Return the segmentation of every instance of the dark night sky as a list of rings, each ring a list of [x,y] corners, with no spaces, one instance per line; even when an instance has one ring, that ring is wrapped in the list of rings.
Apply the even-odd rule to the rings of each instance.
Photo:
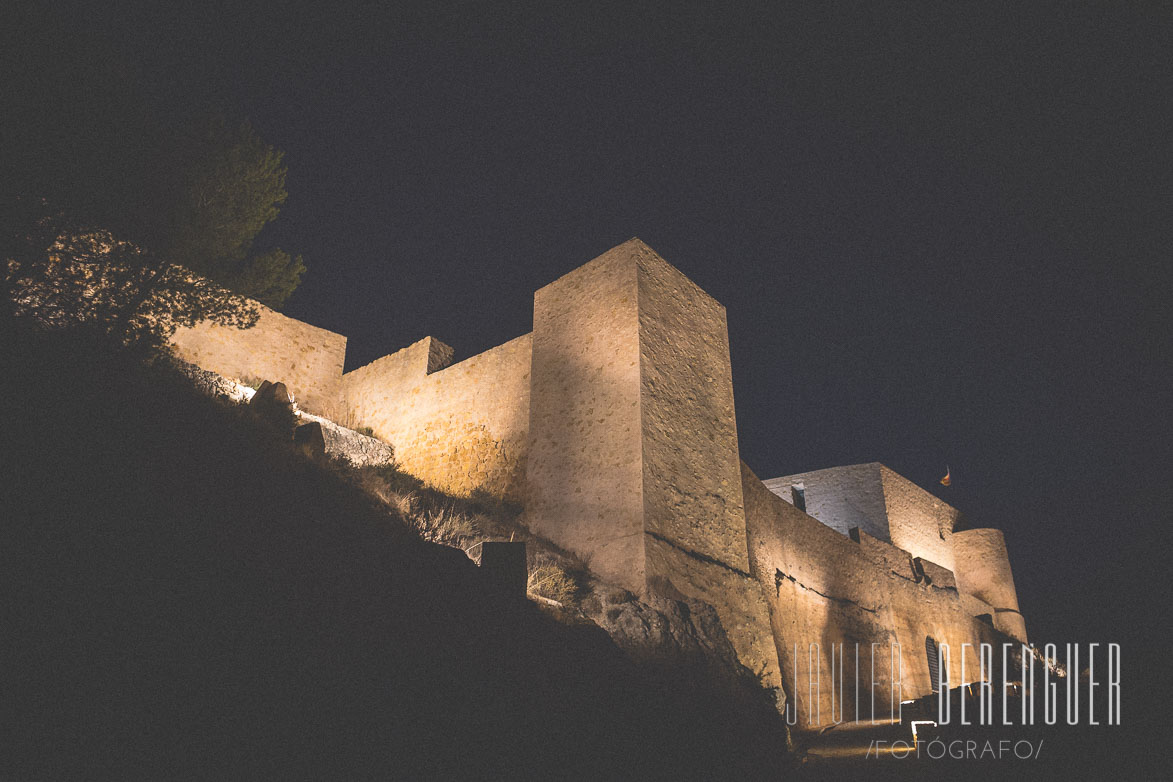
[[[286,312],[349,337],[348,369],[430,334],[450,343],[462,359],[531,330],[532,291],[636,234],[728,308],[742,456],[761,477],[880,460],[964,511],[974,525],[1005,529],[1025,617],[1034,640],[1152,640],[1136,623],[1155,585],[1129,577],[1172,520],[1163,501],[1171,462],[1164,397],[1169,388],[1170,132],[1170,12],[1156,5],[1035,3],[813,5],[804,9],[762,3],[698,13],[691,4],[646,13],[583,2],[569,12],[507,10],[499,3],[419,12],[381,5],[244,13],[232,7],[186,12],[99,8],[57,22],[99,40],[140,69],[158,100],[179,103],[213,100],[250,119],[265,140],[287,153],[289,202],[262,240],[304,254],[310,272]],[[69,58],[73,39],[48,25],[36,33]],[[936,484],[948,463],[956,480],[950,489]]]

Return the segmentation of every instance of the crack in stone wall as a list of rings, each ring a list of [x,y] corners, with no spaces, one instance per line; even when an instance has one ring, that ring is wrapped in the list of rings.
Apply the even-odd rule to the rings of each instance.
[[[792,575],[784,574],[781,570],[775,569],[775,584],[776,596],[780,596],[780,591],[782,583],[786,580],[790,581],[800,588],[814,593],[826,599],[833,601],[855,606],[864,611],[874,614],[878,614],[878,609],[868,607],[863,605],[852,599],[833,596],[806,585],[800,582]]]
[[[705,554],[695,551],[680,545],[669,539],[651,530],[645,530],[645,534],[700,562],[717,566],[743,577],[750,577],[751,574]]]

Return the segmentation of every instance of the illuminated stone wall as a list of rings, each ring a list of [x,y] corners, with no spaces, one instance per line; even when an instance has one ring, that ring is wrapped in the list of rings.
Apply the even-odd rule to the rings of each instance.
[[[884,466],[880,465],[889,531],[889,540],[893,545],[949,570],[955,570],[954,552],[952,539],[953,529],[959,515],[956,509]]]
[[[792,486],[805,486],[806,512],[845,536],[855,527],[913,554],[950,570],[955,568],[951,538],[958,511],[878,462],[824,469],[766,480],[764,485],[785,501],[792,502]]]
[[[178,357],[205,369],[237,380],[252,379],[283,382],[295,397],[299,407],[311,413],[337,420],[343,415],[342,379],[346,342],[346,337],[290,318],[261,305],[261,317],[254,327],[245,330],[203,322],[194,327],[179,329],[171,340]]]
[[[532,404],[526,521],[534,530],[584,557],[593,570],[639,594],[651,591],[670,597],[701,598],[715,607],[742,663],[775,687],[779,682],[765,599],[749,574],[725,309],[638,240],[631,240],[540,290],[535,297]]]
[[[464,496],[478,490],[518,501],[522,499],[529,421],[531,335],[526,335],[451,366],[452,349],[430,337],[344,375],[343,382],[349,427],[370,426],[376,436],[394,445],[396,460],[406,471],[440,489]]]
[[[854,645],[862,652],[860,702],[871,708],[871,644],[878,644],[874,696],[883,714],[891,697],[909,699],[930,692],[925,637],[953,647],[948,680],[961,683],[960,646],[1026,636],[1002,535],[992,530],[955,531],[957,510],[878,463],[824,469],[762,482],[740,461],[725,308],[635,238],[538,290],[534,297],[533,332],[453,365],[450,347],[431,337],[342,375],[345,338],[265,310],[258,328],[246,331],[204,326],[177,334],[174,345],[184,359],[229,377],[281,380],[292,389],[302,407],[350,427],[368,426],[393,448],[401,468],[443,491],[466,495],[479,490],[524,504],[523,521],[534,531],[581,557],[597,576],[637,593],[703,600],[714,607],[740,661],[768,686],[784,687],[805,726],[855,716]],[[847,715],[833,711],[829,685],[811,694],[807,679],[832,680],[830,649],[840,643],[848,650]],[[901,645],[902,689],[895,691],[888,662],[891,644]],[[791,505],[793,485],[803,486],[808,514]],[[812,662],[811,643],[821,651]]]
[[[1003,533],[995,529],[975,529],[955,533],[952,538],[958,566],[957,577],[960,588],[992,606],[995,626],[1010,635],[1023,641],[1027,640],[1025,621],[1019,610],[1019,604]]]
[[[639,594],[646,584],[643,514],[637,283],[637,271],[627,252],[618,247],[535,292],[529,448],[525,519],[529,528],[580,555],[595,572]]]
[[[645,527],[650,537],[678,549],[703,555],[745,572],[748,568],[731,366],[725,308],[640,242],[631,252],[638,272],[640,385]]]
[[[742,664],[759,674],[764,684],[780,686],[780,672],[769,629],[769,609],[764,596],[750,574],[728,335],[725,308],[641,242],[629,243],[638,270],[641,424],[646,565],[649,586],[672,596],[678,593],[710,603],[717,611]]]
[[[844,679],[848,720],[855,717],[855,644],[860,644],[860,685],[858,692],[862,716],[869,719],[873,696],[878,717],[887,717],[891,700],[911,699],[932,692],[925,645],[926,636],[950,645],[949,682],[954,685],[962,681],[960,650],[963,643],[1002,643],[994,628],[974,617],[982,602],[962,600],[950,571],[922,563],[927,580],[913,566],[913,555],[863,531],[847,537],[780,499],[743,465],[744,493],[748,527],[751,570],[770,598],[771,620],[787,694],[797,709],[801,726],[824,725],[841,716],[833,704],[830,682],[839,680],[839,671],[832,672],[831,646],[843,644],[848,656]],[[891,644],[899,644],[902,666],[899,691],[892,685]],[[973,652],[967,652],[966,681],[976,680]],[[872,679],[872,644],[876,644],[875,675]],[[811,644],[818,644],[819,654],[812,653]],[[812,692],[811,681],[822,684]]]
[[[846,536],[851,528],[857,527],[880,539],[889,540],[888,520],[878,462],[830,468],[766,480],[765,485],[788,502],[792,501],[792,488],[796,485],[804,487],[806,512]]]

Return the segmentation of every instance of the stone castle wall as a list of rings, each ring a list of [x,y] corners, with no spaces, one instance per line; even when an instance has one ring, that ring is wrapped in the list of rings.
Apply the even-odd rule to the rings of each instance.
[[[638,278],[641,422],[646,533],[660,542],[715,559],[737,570],[748,571],[740,475],[740,464],[725,308],[644,245],[634,252]]]
[[[596,573],[639,594],[646,584],[643,514],[637,281],[635,265],[617,248],[535,292],[528,473],[525,518],[532,530],[579,554]]]
[[[955,570],[953,529],[958,517],[957,510],[883,465],[879,465],[889,529],[889,540],[893,545],[949,570]]]
[[[701,599],[715,607],[741,662],[773,687],[781,683],[769,629],[768,608],[748,569],[725,309],[637,239],[615,248],[539,291],[535,297],[533,382],[526,524],[585,559],[594,571],[636,593]]]
[[[240,380],[265,380],[284,382],[301,408],[318,415],[336,420],[343,416],[342,374],[345,356],[346,337],[285,316],[259,304],[262,311],[256,326],[244,330],[203,322],[192,328],[180,328],[170,341],[181,359],[228,378]]]
[[[855,643],[860,645],[866,683],[859,700],[871,707],[871,644],[877,644],[876,710],[886,714],[889,697],[906,700],[930,692],[926,637],[951,646],[1026,637],[1003,539],[992,529],[954,533],[958,511],[878,463],[846,466],[761,481],[740,461],[725,308],[635,238],[542,288],[534,295],[533,332],[453,365],[451,347],[430,337],[343,375],[345,338],[265,310],[257,327],[246,331],[209,326],[181,331],[173,341],[182,358],[229,377],[281,380],[291,388],[303,408],[351,427],[370,427],[379,439],[392,445],[401,468],[439,489],[465,496],[478,490],[523,504],[525,525],[582,558],[596,575],[638,594],[702,600],[713,606],[741,663],[769,686],[784,688],[805,727],[852,715],[857,692],[848,681],[848,714],[832,709],[830,686],[810,693],[808,676],[831,682],[831,646],[844,643],[854,672]],[[897,689],[886,660],[892,644],[899,644],[904,668]],[[807,513],[792,505],[794,485],[804,487]],[[961,682],[960,658],[954,655],[947,676],[954,685]],[[813,661],[811,643],[821,646]]]
[[[927,564],[928,580],[918,575],[911,554],[864,532],[851,539],[780,499],[743,464],[744,488],[752,572],[770,600],[772,626],[787,692],[802,726],[825,725],[841,717],[838,704],[833,704],[830,682],[839,680],[839,670],[832,671],[831,647],[842,644],[847,654],[847,667],[843,674],[847,720],[855,718],[855,645],[859,643],[862,686],[858,693],[862,718],[869,719],[872,700],[872,644],[877,644],[875,652],[876,718],[888,717],[890,702],[915,698],[932,692],[925,644],[927,636],[950,646],[949,682],[955,686],[962,681],[960,652],[962,643],[1001,643],[993,627],[974,617],[975,604],[964,603],[949,570]],[[894,684],[890,648],[898,643],[902,669],[897,675],[900,686]],[[978,679],[970,652],[965,680]],[[819,644],[819,654],[812,652],[810,644]]]
[[[728,336],[725,308],[641,242],[626,244],[638,272],[641,426],[645,545],[648,586],[671,596],[680,594],[707,602],[716,608],[741,662],[770,686],[781,686],[776,649],[771,642],[768,604],[750,575]]]
[[[346,374],[342,379],[350,426],[370,426],[376,436],[394,445],[396,459],[403,469],[437,488],[463,496],[479,490],[517,501],[522,500],[528,442],[530,385],[531,335],[526,335],[450,366],[451,349],[430,337]]]
[[[804,487],[806,511],[826,525],[845,535],[853,528],[857,527],[878,538],[888,540],[889,532],[884,498],[878,462],[819,470],[766,480],[765,485],[788,502],[792,501],[791,488],[796,485]]]
[[[961,589],[990,605],[994,611],[993,618],[995,626],[1010,635],[1023,641],[1027,640],[1025,621],[1019,610],[1019,604],[1003,533],[995,529],[975,529],[954,533],[953,540],[958,566],[958,582]]]
[[[847,536],[855,527],[877,538],[949,570],[954,570],[952,531],[958,517],[957,510],[878,462],[830,468],[766,480],[764,485],[785,501],[792,503],[792,486],[805,486],[806,512],[827,526]]]

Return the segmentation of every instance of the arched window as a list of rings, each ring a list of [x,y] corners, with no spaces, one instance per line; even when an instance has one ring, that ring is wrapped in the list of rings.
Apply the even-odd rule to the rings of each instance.
[[[938,642],[930,636],[926,636],[925,644],[927,660],[930,677],[931,692],[938,693],[942,687],[948,688],[948,674],[942,664],[940,649]]]

